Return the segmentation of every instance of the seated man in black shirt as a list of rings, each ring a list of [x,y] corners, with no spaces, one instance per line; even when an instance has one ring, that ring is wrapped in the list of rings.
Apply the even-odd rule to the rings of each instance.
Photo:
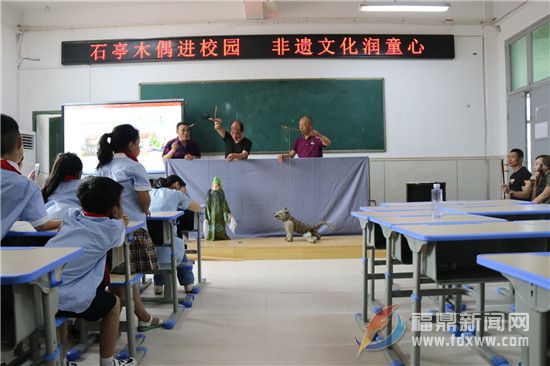
[[[252,141],[244,136],[244,125],[239,119],[232,122],[229,134],[222,126],[222,120],[219,118],[215,118],[214,121],[216,130],[225,142],[225,157],[227,161],[247,159],[251,150],[252,145]]]
[[[530,184],[526,186],[526,182],[531,178],[531,174],[526,167],[522,166],[523,159],[524,155],[522,150],[518,149],[512,149],[508,155],[508,165],[512,168],[513,172],[510,177],[508,184],[502,185],[502,190],[511,199],[530,201],[531,194],[531,190],[526,187],[532,188]]]

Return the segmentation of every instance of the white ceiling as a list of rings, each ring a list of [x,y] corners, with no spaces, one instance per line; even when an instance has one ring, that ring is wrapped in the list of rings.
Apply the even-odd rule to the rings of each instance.
[[[468,25],[495,22],[527,1],[465,1],[455,0],[445,1],[451,5],[450,11],[443,13],[368,13],[359,11],[360,0],[355,1],[343,0],[322,1],[316,0],[260,0],[244,1],[240,0],[194,1],[185,0],[175,1],[118,1],[110,2],[92,1],[2,1],[2,7],[6,6],[10,7],[20,14],[23,20],[23,25],[30,27],[61,28],[169,24],[213,22],[275,22],[279,23],[292,22],[317,22],[322,23],[343,22],[424,24],[464,24]],[[403,0],[410,3],[417,0]]]

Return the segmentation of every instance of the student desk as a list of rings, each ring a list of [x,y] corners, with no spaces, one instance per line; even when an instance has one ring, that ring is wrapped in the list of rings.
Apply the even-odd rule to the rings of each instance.
[[[203,233],[202,232],[203,218],[204,216],[205,204],[200,204],[201,210],[200,212],[194,212],[193,230],[197,236],[197,250],[186,250],[186,254],[197,254],[197,269],[196,284],[195,289],[200,291],[200,289],[206,284],[206,279],[202,277],[202,246],[201,242]]]
[[[1,285],[13,285],[15,291],[19,291],[24,287],[31,287],[35,285],[40,289],[42,302],[41,306],[45,331],[46,353],[43,357],[43,361],[48,365],[56,365],[61,364],[60,354],[61,346],[57,344],[55,317],[57,311],[58,297],[56,287],[62,283],[55,279],[60,277],[62,269],[66,263],[79,256],[84,251],[80,248],[53,248],[31,247],[1,247]],[[36,324],[28,319],[15,319],[16,344],[28,335],[28,331],[34,331]],[[37,305],[33,301],[28,301],[24,304],[16,304],[16,306],[33,307]]]
[[[451,213],[464,213],[487,216],[504,218],[511,221],[519,220],[538,219],[545,219],[550,217],[550,204],[516,204],[492,206],[484,205],[451,205],[443,207],[443,211]]]
[[[359,211],[370,212],[391,212],[414,211],[431,211],[431,205],[424,204],[421,202],[416,202],[413,204],[404,206],[398,205],[400,206],[386,206],[388,207],[380,206],[361,206]]]
[[[44,246],[48,240],[57,234],[57,229],[44,231],[36,231],[34,227],[29,222],[21,221],[16,221],[12,226],[2,241],[2,246],[10,247],[17,246],[26,246],[30,244],[34,246]]]
[[[112,285],[124,285],[125,289],[126,313],[126,326],[128,341],[128,349],[130,357],[136,357],[139,363],[147,351],[143,348],[136,351],[136,327],[135,320],[133,316],[134,312],[134,305],[132,293],[132,285],[135,280],[140,278],[141,274],[138,276],[130,274],[130,259],[129,246],[133,239],[132,233],[144,226],[143,222],[130,221],[126,229],[126,238],[122,247],[124,267],[125,273],[123,282],[112,281]],[[36,237],[51,238],[57,234],[57,230],[41,231],[37,231],[27,222],[18,221],[12,227],[6,236],[22,238],[29,238]],[[116,247],[113,251],[113,264],[121,261],[117,256],[118,251]]]
[[[394,273],[393,270],[394,259],[397,259],[398,263],[410,263],[411,259],[411,254],[409,249],[406,245],[406,240],[392,230],[394,225],[429,224],[444,225],[450,223],[457,223],[465,224],[470,223],[500,221],[500,219],[490,218],[474,215],[444,214],[439,218],[433,218],[431,214],[426,211],[399,211],[389,212],[374,212],[368,213],[368,219],[369,233],[378,228],[381,231],[386,241],[386,271],[384,275],[386,283],[386,301],[382,307],[385,308],[392,305],[394,297],[407,297],[411,295],[412,291],[408,290],[393,290],[393,277],[397,278],[412,277],[412,273]],[[388,357],[398,363],[402,363],[397,353],[390,351]],[[440,291],[448,295],[463,293],[461,290],[446,289]],[[388,335],[392,328],[392,320],[388,317],[387,328]],[[364,221],[365,215],[360,213],[353,215]],[[444,300],[442,299],[440,303],[440,307],[444,313]]]
[[[51,238],[57,234],[57,230],[37,231],[29,222],[21,221],[16,221],[12,226],[6,235],[6,237],[42,237]]]
[[[524,201],[504,199],[499,199],[497,200],[465,200],[443,201],[442,202],[443,205],[468,205],[473,206],[477,205],[494,206],[506,206],[516,204],[533,204],[528,201]],[[431,201],[425,201],[423,202],[384,202],[380,203],[380,207],[396,207],[419,206],[427,206],[431,208]]]
[[[350,214],[359,220],[362,231],[362,248],[363,272],[363,308],[361,318],[363,323],[368,322],[368,306],[370,301],[374,306],[375,298],[375,280],[384,278],[382,274],[375,274],[375,266],[387,264],[385,260],[375,260],[375,250],[384,248],[386,241],[379,226],[373,224],[370,219],[375,216],[393,216],[399,214],[406,214],[410,215],[427,214],[432,211],[427,209],[422,210],[406,209],[404,210],[375,207],[361,207],[361,211],[355,211]],[[396,278],[404,278],[408,276],[400,277],[402,274],[396,274]],[[370,252],[370,262],[368,261]]]
[[[204,216],[205,204],[201,204],[201,212],[197,213],[194,213],[195,218],[194,222],[195,228],[197,235],[197,277],[196,282],[200,289],[206,283],[206,279],[202,277],[202,257],[201,248],[202,226],[202,222],[201,218]]]
[[[515,301],[517,312],[527,312],[529,316],[529,329],[526,333],[529,341],[529,346],[522,348],[521,365],[550,365],[550,357],[548,353],[550,346],[549,324],[550,300],[550,252],[538,253],[491,254],[477,256],[477,263],[481,265],[499,272],[509,279],[516,291]]]
[[[413,254],[413,274],[412,313],[421,313],[421,275],[425,275],[434,280],[436,284],[452,284],[479,283],[502,280],[502,275],[477,265],[476,258],[479,254],[523,252],[527,251],[538,252],[548,251],[550,230],[542,228],[538,225],[532,225],[525,223],[499,221],[473,224],[417,225],[394,225],[392,230],[406,237],[410,248]],[[420,345],[412,345],[411,364],[416,366],[420,365]],[[429,294],[437,296],[444,295],[441,289],[432,289]],[[420,330],[415,330],[412,337],[420,337]],[[460,309],[460,304],[456,304],[456,308]],[[460,256],[456,255],[459,250]]]
[[[144,301],[164,302],[162,303],[171,302],[173,306],[173,311],[169,318],[170,319],[176,321],[178,320],[182,313],[181,309],[178,306],[178,298],[177,293],[178,289],[177,270],[177,266],[175,254],[175,242],[174,238],[177,224],[176,221],[180,216],[184,215],[184,211],[165,211],[161,212],[152,212],[150,216],[146,217],[148,222],[162,222],[162,243],[155,243],[162,245],[169,242],[171,249],[170,273],[169,278],[165,278],[165,294],[164,298],[143,298]],[[166,272],[164,268],[159,268],[162,272]]]
[[[123,245],[124,267],[125,271],[124,276],[125,299],[126,305],[126,326],[128,345],[128,353],[129,357],[134,357],[139,364],[145,355],[147,351],[145,347],[136,347],[136,331],[137,327],[135,323],[134,314],[134,305],[132,287],[134,282],[142,276],[141,273],[138,277],[132,276],[130,268],[130,253],[129,246],[134,240],[133,233],[140,228],[144,227],[145,223],[143,222],[130,221],[126,228],[126,237]]]
[[[56,235],[58,231],[58,229],[42,231],[37,231],[29,222],[23,221],[16,221],[12,226],[6,235],[7,238],[11,238],[20,245],[23,246],[31,240],[28,239],[38,239],[40,246],[42,246],[46,244],[48,240]],[[115,267],[119,264],[123,263],[123,248],[112,248],[112,260],[111,269]],[[127,228],[127,234],[130,233]],[[129,224],[137,224],[132,222]]]

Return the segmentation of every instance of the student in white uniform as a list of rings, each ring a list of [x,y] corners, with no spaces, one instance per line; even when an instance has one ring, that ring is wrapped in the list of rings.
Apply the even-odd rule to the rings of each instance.
[[[123,208],[121,203],[122,185],[109,178],[101,177],[88,177],[80,185],[76,193],[83,209],[69,208],[63,217],[64,223],[57,235],[48,241],[46,247],[56,248],[80,246],[83,250],[83,254],[66,265],[61,276],[62,284],[58,287],[59,295],[59,309],[57,316],[82,318],[89,321],[101,320],[101,327],[99,335],[100,353],[100,366],[127,365],[137,365],[136,361],[131,358],[121,361],[113,358],[118,333],[121,307],[119,297],[105,290],[109,283],[105,283],[106,255],[109,250],[123,245],[125,237],[125,226],[122,220]],[[66,365],[70,366],[74,363],[65,361]]]
[[[76,194],[77,189],[81,181],[82,170],[83,165],[81,160],[75,153],[62,153],[58,154],[43,188],[42,193],[48,214],[51,218],[63,218],[65,212],[70,208],[80,208],[80,202]]]
[[[150,194],[151,186],[144,166],[137,161],[140,150],[140,138],[139,131],[129,124],[115,126],[112,132],[102,135],[99,142],[97,154],[99,162],[97,168],[97,175],[111,178],[123,186],[122,201],[125,213],[130,221],[136,221],[146,223],[146,215],[150,214],[149,208],[150,204]],[[130,247],[130,265],[132,273],[141,273],[146,271],[158,269],[158,263],[153,243],[145,227],[134,232],[135,240]],[[143,327],[159,324],[159,317],[154,317],[148,313],[140,298],[137,283],[133,288],[135,311],[139,321],[138,326]],[[123,290],[118,295],[123,297]]]
[[[186,190],[184,181],[178,175],[171,175],[166,178],[160,178],[155,183],[155,188],[151,192],[151,211],[167,211],[190,210],[194,212],[200,212],[201,208],[200,205],[191,199]],[[175,231],[173,234],[176,241],[176,260],[179,264],[177,268],[177,275],[179,284],[184,287],[187,293],[191,292],[193,288],[194,278],[192,270],[185,268],[185,262],[187,262],[187,258],[185,254],[184,241],[177,236]],[[155,246],[159,263],[164,264],[170,264],[171,249],[169,247]],[[162,294],[164,283],[164,275],[154,275],[154,290],[157,295]]]
[[[50,220],[46,210],[42,196],[39,188],[36,184],[20,174],[18,163],[22,161],[24,154],[22,140],[17,122],[13,118],[1,113],[1,141],[0,198],[1,203],[0,218],[0,226],[1,238],[3,239],[13,224],[19,220],[29,221],[34,228],[39,231],[55,229],[61,225],[61,221],[57,220]]]

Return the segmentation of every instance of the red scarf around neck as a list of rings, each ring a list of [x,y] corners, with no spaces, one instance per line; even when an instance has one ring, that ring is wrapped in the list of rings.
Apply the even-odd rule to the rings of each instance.
[[[1,159],[0,164],[0,168],[2,169],[11,171],[21,175],[21,173],[5,159]]]
[[[107,217],[107,215],[93,212],[82,210],[84,216],[93,217]]]
[[[127,157],[137,162],[138,162],[137,157],[137,156],[131,153],[124,153]]]
[[[63,179],[63,181],[69,181],[81,179],[79,177],[71,175],[65,175]]]

